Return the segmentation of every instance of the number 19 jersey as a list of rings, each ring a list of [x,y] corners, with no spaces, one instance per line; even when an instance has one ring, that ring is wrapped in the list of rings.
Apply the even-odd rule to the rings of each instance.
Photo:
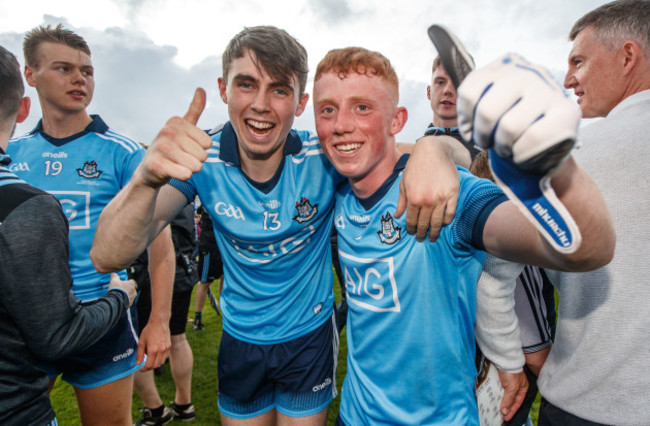
[[[129,180],[144,154],[144,149],[130,139],[112,131],[99,116],[93,115],[93,120],[82,132],[63,139],[54,138],[42,132],[41,122],[31,132],[11,140],[6,151],[13,160],[8,169],[30,184],[55,196],[61,204],[69,223],[70,266],[73,279],[72,289],[76,297],[86,301],[103,296],[107,291],[110,275],[97,272],[92,264],[89,255],[99,215],[104,208]],[[121,271],[121,278],[126,280],[126,273]]]

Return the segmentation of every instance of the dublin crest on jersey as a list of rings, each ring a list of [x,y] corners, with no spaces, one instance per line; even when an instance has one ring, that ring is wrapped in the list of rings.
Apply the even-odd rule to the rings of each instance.
[[[311,220],[315,216],[318,211],[318,203],[312,206],[310,202],[306,197],[302,197],[300,202],[296,202],[296,208],[299,214],[292,218],[299,223],[302,223]]]
[[[389,244],[393,244],[397,241],[401,239],[401,227],[395,227],[391,214],[387,211],[386,215],[382,215],[381,220],[382,229],[377,232],[382,243]]]
[[[83,168],[76,169],[79,175],[79,176],[83,177],[87,179],[96,179],[103,173],[97,169],[97,164],[94,160],[92,161],[85,161]]]

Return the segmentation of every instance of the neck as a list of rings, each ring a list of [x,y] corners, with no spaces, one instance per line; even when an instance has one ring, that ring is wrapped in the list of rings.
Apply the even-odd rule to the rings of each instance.
[[[42,123],[42,131],[48,135],[57,138],[63,138],[71,136],[82,131],[92,122],[92,118],[88,114],[85,109],[75,113],[63,113],[59,111],[52,111],[42,107],[43,112]]]
[[[266,182],[273,177],[284,158],[283,147],[280,148],[267,157],[259,157],[246,153],[239,149],[240,163],[242,171],[251,179],[257,182],[262,183]]]
[[[438,117],[434,116],[432,122],[434,126],[442,128],[448,128],[457,127],[458,125],[457,119],[442,119]]]
[[[349,177],[349,181],[352,189],[356,197],[363,199],[367,198],[374,194],[392,174],[396,164],[402,154],[395,148],[385,155],[380,163],[373,167],[373,169],[365,175],[360,177]]]

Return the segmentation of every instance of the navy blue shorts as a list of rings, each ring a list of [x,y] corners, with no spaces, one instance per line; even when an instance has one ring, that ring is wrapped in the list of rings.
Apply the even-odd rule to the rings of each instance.
[[[199,270],[199,281],[210,283],[216,279],[220,278],[223,274],[223,264],[220,252],[217,250],[203,253],[199,252],[198,272]]]
[[[136,334],[137,318],[135,303],[125,316],[95,344],[86,349],[47,365],[46,368],[51,378],[61,374],[63,380],[77,388],[84,389],[93,388],[116,381],[132,374],[140,369],[145,364],[136,365],[138,339]]]
[[[317,329],[301,337],[287,342],[269,345],[258,345],[236,339],[224,331],[222,335],[218,358],[218,403],[221,413],[234,419],[246,419],[256,417],[273,409],[292,417],[303,417],[315,414],[325,409],[336,395],[336,362],[338,355],[338,334],[333,316]]]

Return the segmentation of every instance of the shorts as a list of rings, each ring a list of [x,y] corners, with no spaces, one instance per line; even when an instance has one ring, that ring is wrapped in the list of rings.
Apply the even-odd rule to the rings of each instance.
[[[247,419],[261,415],[273,409],[292,417],[303,417],[315,414],[325,409],[336,395],[336,362],[338,355],[338,335],[333,314],[330,319],[314,331],[290,341],[271,345],[258,345],[236,339],[224,331],[222,335],[218,358],[218,405],[221,413],[234,419]]]
[[[171,315],[169,323],[170,335],[179,335],[185,333],[192,292],[191,287],[190,290],[180,292],[174,291],[172,296]],[[151,313],[151,294],[149,288],[141,291],[136,302],[139,321],[138,332],[138,336],[140,335],[147,324]]]
[[[223,264],[221,255],[218,249],[213,251],[203,252],[199,252],[199,264],[198,268],[199,274],[199,281],[210,283],[216,279],[220,278],[223,274]]]
[[[518,320],[522,344],[523,353],[533,353],[551,346],[554,338],[556,317],[554,295],[554,288],[543,269],[533,266],[526,266],[517,279],[517,284],[515,290],[515,310]]]
[[[46,369],[52,378],[60,374],[63,380],[77,388],[84,389],[94,388],[113,382],[130,375],[137,371],[144,365],[144,360],[141,365],[136,364],[138,340],[136,333],[137,325],[137,315],[135,306],[132,306],[124,317],[95,344],[86,349],[47,365]]]

